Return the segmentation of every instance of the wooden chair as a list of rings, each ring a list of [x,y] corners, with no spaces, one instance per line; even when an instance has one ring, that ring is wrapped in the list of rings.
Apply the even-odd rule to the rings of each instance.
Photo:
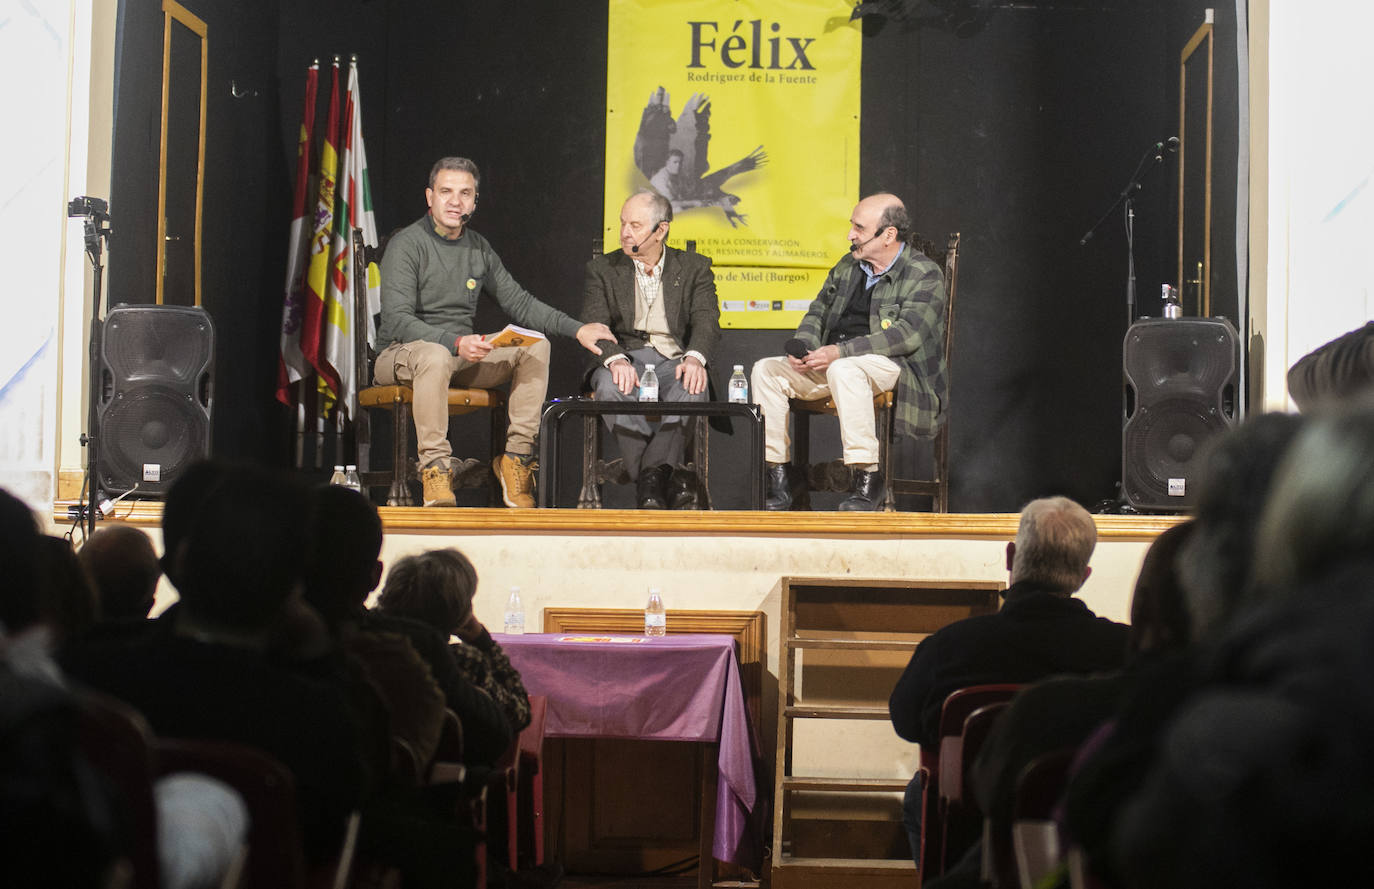
[[[972,686],[957,690],[947,696],[941,710],[938,746],[933,750],[922,747],[920,753],[920,766],[929,775],[924,788],[920,872],[925,879],[942,873],[947,863],[944,858],[944,830],[945,808],[942,797],[945,792],[943,786],[950,774],[962,775],[963,767],[962,749],[964,724],[969,715],[982,706],[1008,701],[1023,687],[1019,684],[1004,683]],[[957,792],[962,795],[962,781]]]
[[[356,850],[359,815],[355,812],[348,818],[336,860],[312,869],[307,863],[299,827],[294,777],[286,766],[269,754],[251,746],[225,741],[163,738],[156,742],[157,767],[162,775],[182,771],[202,773],[218,779],[232,787],[243,797],[250,814],[247,861],[243,885],[251,889],[341,889],[347,887]]]
[[[626,484],[631,482],[620,458],[608,461],[601,458],[601,436],[606,431],[600,416],[588,415],[583,418],[582,477],[583,481],[577,504],[582,509],[602,509],[602,487],[605,483]],[[688,420],[686,450],[693,457],[687,468],[696,473],[701,509],[710,510],[709,475],[708,419],[703,415]]]
[[[996,848],[1003,848],[1009,841],[1015,868],[1016,882],[1005,881],[1004,885],[1018,885],[1024,889],[1031,889],[1047,874],[1059,866],[1063,859],[1057,827],[1053,819],[1053,811],[1063,793],[1076,749],[1067,748],[1039,756],[1026,766],[1018,778],[1013,819],[1009,836],[992,838]]]
[[[545,858],[545,845],[543,811],[543,756],[544,730],[547,707],[547,696],[533,695],[529,697],[531,712],[531,722],[519,735],[520,760],[519,771],[519,807],[521,814],[519,831],[520,865],[543,866]]]
[[[376,355],[366,342],[368,309],[367,292],[367,267],[370,262],[380,262],[386,243],[372,249],[363,245],[361,229],[353,229],[355,290],[354,335],[356,355],[356,384],[358,408],[353,419],[354,438],[360,477],[365,487],[389,484],[387,506],[416,506],[407,482],[418,475],[408,453],[407,440],[413,391],[409,385],[372,385],[372,365]],[[450,388],[448,392],[448,412],[450,417],[485,410],[489,411],[490,449],[488,464],[477,462],[461,467],[454,463],[455,479],[459,487],[475,487],[485,482],[490,486],[489,502],[495,506],[499,496],[489,472],[479,471],[504,452],[507,423],[507,394],[500,390],[476,388]],[[392,415],[392,460],[390,473],[372,473],[370,409],[388,409]]]
[[[972,791],[970,779],[972,765],[998,717],[1008,704],[1006,699],[982,705],[969,714],[965,719],[958,743],[947,756],[942,752],[941,763],[940,793],[942,844],[942,859],[947,866],[968,850],[979,838],[983,830],[983,817]]]
[[[153,734],[144,717],[131,706],[113,697],[91,690],[83,689],[76,692],[78,742],[87,760],[109,783],[116,793],[131,835],[127,838],[132,877],[129,889],[160,889],[161,877],[157,843],[158,829],[153,783],[156,776]]]
[[[946,404],[943,424],[933,438],[932,477],[927,479],[901,478],[895,474],[897,441],[895,437],[894,409],[895,395],[891,390],[874,395],[874,403],[880,452],[879,463],[886,481],[883,510],[895,511],[897,494],[931,497],[933,512],[948,513],[950,416]],[[793,422],[793,472],[805,473],[806,489],[820,491],[848,491],[851,483],[848,470],[837,461],[813,466],[810,461],[810,420],[815,415],[837,415],[833,397],[811,400],[790,399],[790,406]],[[952,351],[954,310],[957,287],[960,232],[949,233],[946,249],[942,251],[918,235],[913,237],[913,245],[943,267],[947,297],[944,344],[947,380],[952,380]],[[802,509],[809,508],[809,497],[804,494],[795,507]]]

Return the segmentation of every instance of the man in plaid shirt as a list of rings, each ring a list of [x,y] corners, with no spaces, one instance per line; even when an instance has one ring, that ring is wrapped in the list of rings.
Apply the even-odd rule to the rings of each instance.
[[[844,463],[855,471],[850,496],[839,505],[840,510],[875,510],[881,507],[886,484],[880,468],[873,399],[877,393],[895,389],[894,429],[898,435],[932,436],[943,422],[949,396],[944,345],[946,292],[940,267],[906,242],[912,225],[904,204],[894,194],[880,193],[861,199],[850,218],[850,253],[835,265],[800,325],[788,355],[761,359],[752,370],[752,392],[764,415],[769,510],[786,510],[792,507],[793,493],[787,467],[790,451],[788,399],[833,398],[839,419]]]

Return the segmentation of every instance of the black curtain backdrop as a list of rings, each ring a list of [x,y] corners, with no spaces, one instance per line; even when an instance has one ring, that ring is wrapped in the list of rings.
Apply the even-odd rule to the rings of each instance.
[[[890,190],[906,198],[920,231],[938,242],[955,229],[963,235],[953,363],[952,507],[959,512],[1011,512],[1035,496],[1061,492],[1089,506],[1117,495],[1121,447],[1121,346],[1126,327],[1126,243],[1121,213],[1114,213],[1085,247],[1078,240],[1121,191],[1146,147],[1177,133],[1177,53],[1202,20],[1202,0],[1148,3],[1117,0],[1092,9],[996,8],[981,31],[964,38],[908,18],[865,22],[860,191]],[[209,27],[210,70],[204,251],[204,304],[214,317],[219,338],[214,453],[282,465],[290,462],[291,416],[273,397],[292,178],[306,66],[320,58],[322,104],[334,53],[359,55],[364,131],[379,230],[384,233],[422,216],[427,169],[442,154],[466,154],[482,166],[481,203],[472,225],[490,239],[515,277],[538,297],[575,315],[580,307],[583,267],[600,235],[605,127],[606,5],[553,2],[433,4],[419,0],[264,1],[248,7],[230,0],[183,0]],[[162,21],[154,3],[120,0],[109,301],[152,300]],[[1213,253],[1213,312],[1235,318],[1236,57],[1234,7],[1217,9]],[[1159,283],[1173,280],[1177,178],[1168,160],[1149,174],[1136,201],[1137,315],[1159,315]],[[742,438],[716,436],[712,442],[713,493],[718,507],[743,507]],[[732,365],[779,352],[785,331],[726,331],[713,371],[721,388]],[[556,340],[550,396],[574,395],[585,362],[575,342]],[[454,425],[455,452],[466,457],[485,453],[484,422]],[[818,422],[813,454],[838,456],[834,425]],[[570,496],[578,468],[570,452],[561,470]],[[632,492],[610,486],[607,505],[627,505]],[[495,330],[506,320],[488,308],[479,326]],[[835,232],[835,258],[847,248],[841,228]]]

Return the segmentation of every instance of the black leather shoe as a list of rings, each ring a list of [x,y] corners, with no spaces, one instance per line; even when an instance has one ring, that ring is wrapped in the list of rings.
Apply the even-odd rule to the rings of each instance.
[[[663,509],[666,505],[665,486],[670,468],[665,465],[656,467],[642,469],[637,480],[636,489],[638,508],[643,509]]]
[[[680,467],[672,470],[667,483],[666,494],[669,507],[675,510],[700,508],[700,500],[698,494],[698,480],[696,474],[687,468]]]
[[[766,494],[765,509],[771,511],[785,511],[791,508],[793,501],[788,463],[767,463],[766,468]]]
[[[850,496],[839,504],[838,509],[842,511],[874,511],[881,508],[885,490],[884,478],[880,470],[871,471],[856,470]]]

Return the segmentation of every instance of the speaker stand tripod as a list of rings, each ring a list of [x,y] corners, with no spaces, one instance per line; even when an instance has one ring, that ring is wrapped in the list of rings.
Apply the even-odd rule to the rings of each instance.
[[[87,537],[93,534],[99,506],[98,473],[98,406],[100,394],[101,312],[103,281],[103,243],[111,234],[106,201],[85,197],[72,199],[68,207],[68,217],[84,217],[84,232],[85,252],[90,261],[92,269],[92,292],[89,348],[88,409],[87,431],[81,435],[81,444],[87,448],[86,472],[77,506],[77,517],[85,519]]]
[[[1140,158],[1127,184],[1093,225],[1080,239],[1079,246],[1085,246],[1118,206],[1122,206],[1127,249],[1126,314],[1126,327],[1128,331],[1136,319],[1136,278],[1134,248],[1135,196],[1143,189],[1143,180],[1150,170],[1162,163],[1166,151],[1171,153],[1177,150],[1180,141],[1175,137],[1166,141],[1154,143]],[[1118,481],[1118,498],[1101,501],[1094,509],[1094,513],[1119,514],[1135,513],[1125,495],[1123,481]],[[1122,417],[1126,416],[1125,392],[1123,387]]]

